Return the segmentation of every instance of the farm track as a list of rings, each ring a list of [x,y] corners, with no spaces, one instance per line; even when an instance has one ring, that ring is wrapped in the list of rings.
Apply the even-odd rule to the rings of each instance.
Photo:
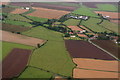
[[[2,63],[2,71],[3,69],[2,75],[3,79],[6,78],[10,78],[17,77],[25,68],[27,64],[29,57],[31,54],[31,50],[24,49],[14,48],[9,54],[7,57],[6,56]]]

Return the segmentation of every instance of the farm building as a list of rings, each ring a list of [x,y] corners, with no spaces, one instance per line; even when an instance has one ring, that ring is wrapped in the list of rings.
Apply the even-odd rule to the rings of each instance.
[[[28,7],[22,7],[22,9],[30,10],[30,8]]]

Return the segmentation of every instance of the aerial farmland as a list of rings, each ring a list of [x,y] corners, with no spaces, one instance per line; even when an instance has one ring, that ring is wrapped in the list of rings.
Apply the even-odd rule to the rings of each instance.
[[[119,78],[120,71],[118,67],[120,59],[119,52],[120,54],[120,41],[119,20],[118,2],[10,2],[6,4],[2,3],[1,6],[0,20],[2,24],[0,27],[0,33],[2,33],[0,41],[2,44],[0,47],[2,51],[2,55],[0,55],[2,64],[2,75],[1,79],[20,80],[18,79],[51,80],[92,80],[92,78],[95,80],[118,80]]]

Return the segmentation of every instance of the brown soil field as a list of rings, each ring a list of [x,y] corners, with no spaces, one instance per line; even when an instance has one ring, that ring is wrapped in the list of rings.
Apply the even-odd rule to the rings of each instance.
[[[110,16],[110,18],[115,18],[116,19],[120,18],[118,15],[120,15],[120,13],[115,12],[111,12],[99,11],[94,11],[95,13],[99,13],[103,15],[104,16]]]
[[[68,11],[56,10],[44,8],[40,8],[34,7],[32,8],[37,10],[27,15],[32,16],[43,18],[54,19],[58,19],[62,16],[71,12]]]
[[[16,9],[10,13],[14,14],[21,14],[28,11],[29,10],[23,9],[18,8]]]
[[[84,29],[82,29],[77,26],[67,26],[67,27],[72,29],[73,30],[78,31],[82,31]]]
[[[97,8],[96,4],[110,4],[117,5],[119,3],[117,2],[106,2],[102,1],[104,2],[83,2],[83,6],[84,5],[90,8]]]
[[[117,46],[113,41],[107,40],[92,40],[92,42],[96,44],[102,48],[106,50],[117,57],[118,57],[118,52],[120,52],[120,47]]]
[[[27,64],[29,57],[31,53],[31,50],[22,49],[16,48],[12,50],[7,57],[6,56],[2,63],[2,77],[4,78],[8,78],[17,77],[25,68]]]
[[[68,6],[58,5],[43,3],[37,2],[29,2],[31,3],[27,2],[13,2],[9,4],[15,6],[27,7],[31,7],[29,6],[35,7],[39,7],[51,9],[60,10],[69,11],[73,11],[78,8],[71,5],[72,6]]]
[[[5,13],[9,13],[13,11],[14,9],[15,11],[15,8],[9,7],[4,7],[3,9],[2,7],[2,12]]]
[[[26,31],[30,29],[30,27],[23,27],[15,25],[7,24],[3,23],[2,26],[2,30],[13,32],[22,32]]]
[[[74,63],[76,63],[78,68],[80,68],[91,69],[98,70],[107,71],[105,72],[109,71],[113,71],[118,72],[118,61],[115,60],[111,61],[103,60],[89,59],[85,58],[87,59],[81,58],[73,58]]]
[[[104,52],[100,49],[96,47],[90,43],[86,41],[76,40],[65,40],[65,44],[68,52],[70,53],[71,57],[76,58],[90,58],[95,59],[110,60],[115,60],[115,59],[106,53]]]
[[[64,6],[51,4],[43,3],[39,3],[35,2],[34,4],[33,2],[31,6],[35,7],[39,7],[51,9],[61,10],[68,11],[73,11],[77,9],[77,7],[69,6]]]
[[[37,46],[37,44],[42,44],[46,41],[44,40],[35,38],[22,35],[18,34],[10,33],[12,32],[2,31],[0,29],[0,33],[2,33],[2,41],[12,42],[17,43],[24,44],[24,45]]]
[[[78,36],[88,38],[85,34],[77,34]]]
[[[109,20],[114,23],[120,24],[120,20]]]
[[[114,78],[118,78],[118,73],[110,72],[96,71],[91,70],[81,69],[75,68],[73,71],[73,78]],[[112,80],[114,79],[110,79],[108,80]],[[94,79],[96,80],[98,79]],[[99,79],[101,80],[103,79]],[[83,79],[83,80],[84,80],[85,79]],[[106,80],[107,79],[105,79],[105,80]],[[117,79],[117,80],[118,80],[119,79]]]

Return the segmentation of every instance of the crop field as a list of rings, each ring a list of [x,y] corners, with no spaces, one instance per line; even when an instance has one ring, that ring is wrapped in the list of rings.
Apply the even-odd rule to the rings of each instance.
[[[28,67],[19,77],[18,79],[21,78],[19,79],[24,78],[37,78],[45,80],[48,80],[54,75],[48,72],[46,72],[42,70],[30,67]]]
[[[76,63],[78,68],[91,69],[96,70],[100,70],[104,72],[104,71],[107,72],[111,72],[109,71],[114,72],[118,72],[118,61],[114,60],[110,61],[106,60],[98,60],[94,59],[82,58],[73,58],[74,63]]]
[[[23,27],[32,27],[33,25],[27,22],[20,21],[16,21],[7,19],[3,21],[3,23],[12,24],[13,25],[17,25]]]
[[[20,21],[27,22],[32,22],[32,21],[18,14],[9,14],[7,19]]]
[[[17,77],[25,68],[27,64],[29,57],[31,53],[31,50],[22,49],[16,48],[14,48],[9,54],[7,57],[6,56],[2,63],[2,76],[3,80],[5,78],[10,78]]]
[[[68,11],[56,10],[44,8],[33,7],[34,10],[35,8],[35,11],[31,13],[27,14],[30,16],[33,16],[43,18],[53,19],[57,19],[66,14],[71,13]],[[48,15],[48,13],[49,13],[49,14]]]
[[[67,26],[67,27],[72,29],[73,30],[78,31],[82,31],[84,29],[82,29],[77,26]]]
[[[116,24],[120,24],[120,20],[109,20],[112,22]]]
[[[83,69],[75,68],[73,72],[73,78],[82,78],[86,80],[91,80],[91,78],[94,80],[97,80],[95,79],[99,80],[99,79],[102,80],[100,79],[107,80],[116,80],[116,77],[118,80],[118,73],[108,72],[97,71],[93,70]],[[93,79],[93,78],[94,78],[94,79]]]
[[[95,18],[90,18],[90,19],[86,21],[82,21],[81,24],[81,25],[85,26],[93,31],[98,32],[103,32],[107,31],[108,32],[112,32],[110,31],[107,29],[105,29],[105,28],[98,25],[96,24],[98,23],[102,20]]]
[[[48,40],[46,44],[40,48],[35,50],[33,53],[33,54],[31,58],[30,64],[28,65],[33,66],[40,68],[44,68],[42,69],[48,70],[55,73],[60,74],[67,76],[72,76],[72,70],[74,67],[75,66],[71,59],[69,54],[66,50],[62,36],[62,34],[57,32],[55,32],[40,26],[36,27],[28,31],[22,33],[25,35],[29,35],[28,36],[40,38]]]
[[[86,41],[72,40],[65,40],[65,44],[67,49],[68,52],[69,50],[69,52],[71,56],[71,57],[76,58],[87,58],[94,59],[109,60],[115,60],[115,59],[100,49],[98,48]]]
[[[13,11],[9,13],[16,14],[21,14],[28,11],[29,10],[18,8]]]
[[[107,40],[93,40],[92,42],[96,44],[102,48],[106,50],[117,57],[118,57],[118,52],[120,52],[120,47],[116,45],[113,41]]]
[[[22,32],[26,31],[30,29],[30,27],[24,27],[15,25],[7,24],[3,23],[2,26],[2,30],[13,32]]]
[[[95,13],[87,7],[85,6],[81,6],[81,7],[71,13],[73,13],[83,15],[95,17],[98,17],[96,13]]]
[[[25,16],[28,17],[30,19],[34,20],[33,21],[41,22],[45,22],[49,19],[45,18],[40,18],[32,16]]]
[[[77,26],[79,24],[80,20],[72,19],[70,19],[64,22],[64,24],[68,26]]]
[[[29,46],[28,46],[20,44],[13,43],[7,42],[2,41],[2,59],[4,59],[12,49],[16,48],[27,49],[31,50],[35,47]]]
[[[119,28],[118,24],[112,23],[106,20],[104,20],[102,24],[99,24],[108,29],[109,29],[109,30],[114,32],[118,34],[118,28]]]
[[[14,9],[15,11],[15,8],[9,7],[4,7],[3,9],[2,7],[2,12],[5,13],[9,13],[13,11]]]
[[[2,34],[2,41],[4,41],[16,43],[27,45],[34,46],[35,46],[36,48],[37,44],[42,44],[46,41],[45,40],[34,38],[22,35],[9,32],[5,31],[0,31]]]
[[[120,13],[116,12],[112,12],[102,11],[93,11],[98,14],[98,13],[103,15],[104,16],[110,16],[110,18],[115,18],[116,19],[120,18],[118,15],[120,15]]]
[[[107,11],[116,11],[114,12],[118,11],[117,7],[115,5],[109,4],[98,4],[96,5],[98,9],[96,10]]]
[[[48,3],[37,3],[37,2],[36,3],[32,3],[32,5],[33,7],[41,7],[42,8],[54,9],[54,10],[72,11],[78,8],[78,7],[76,7],[76,4],[74,4],[74,7],[72,3],[71,4],[67,4],[68,6],[66,6],[66,3],[63,4],[61,5],[61,3],[57,4],[54,2],[50,4],[50,3],[48,4]],[[54,5],[53,4],[54,4]],[[56,5],[55,4],[56,4]],[[72,4],[72,5],[71,4]],[[79,5],[78,5],[79,6]]]

